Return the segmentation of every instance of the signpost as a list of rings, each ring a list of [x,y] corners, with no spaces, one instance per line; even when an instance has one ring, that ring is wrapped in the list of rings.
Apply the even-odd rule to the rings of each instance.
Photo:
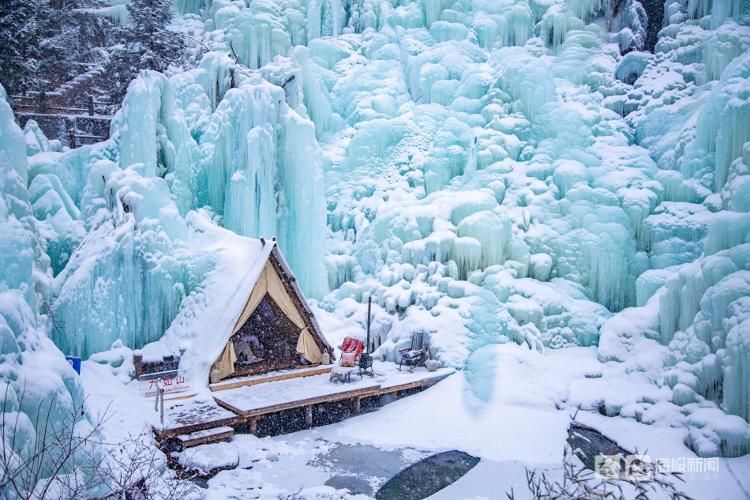
[[[162,389],[165,395],[185,392],[190,390],[190,386],[182,370],[170,370],[161,372],[142,375],[139,379],[144,397],[148,398],[157,396]]]

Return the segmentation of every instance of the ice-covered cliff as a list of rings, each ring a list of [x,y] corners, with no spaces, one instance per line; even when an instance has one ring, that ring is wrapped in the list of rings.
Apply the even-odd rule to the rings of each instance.
[[[106,349],[118,338],[137,349],[163,336],[179,339],[192,313],[217,289],[238,278],[220,252],[208,251],[201,227],[212,223],[244,236],[275,236],[307,294],[317,299],[321,317],[340,334],[359,331],[368,295],[374,297],[376,342],[383,356],[392,356],[416,328],[427,331],[432,353],[445,363],[464,368],[474,351],[491,344],[514,342],[536,349],[599,345],[600,360],[622,364],[663,386],[671,396],[660,404],[667,421],[690,427],[689,444],[700,454],[736,455],[750,452],[750,203],[750,3],[746,0],[667,0],[662,11],[633,0],[496,1],[484,0],[302,0],[230,2],[229,0],[175,1],[180,17],[175,24],[210,48],[197,68],[167,76],[146,72],[133,82],[107,142],[70,151],[53,151],[32,127],[27,129],[29,204],[38,225],[40,259],[49,258],[54,277],[49,287],[50,335],[64,351],[88,355]],[[656,402],[636,396],[626,404],[610,405],[607,413],[639,419]],[[17,237],[2,237],[3,244],[17,245]]]
[[[33,190],[29,188],[29,176],[24,135],[16,124],[4,90],[0,85],[0,242],[0,383],[2,427],[3,465],[0,475],[0,498],[15,498],[15,492],[8,484],[6,474],[17,475],[18,484],[23,484],[27,477],[36,477],[41,480],[57,474],[70,474],[81,454],[90,451],[82,447],[71,449],[71,459],[61,469],[54,453],[43,453],[52,443],[70,441],[70,432],[85,435],[90,426],[87,418],[83,417],[74,430],[68,426],[72,417],[84,407],[84,395],[77,375],[48,336],[50,316],[52,270],[43,237],[46,227],[35,218],[37,212],[32,208]],[[52,195],[48,195],[48,201],[53,204]]]

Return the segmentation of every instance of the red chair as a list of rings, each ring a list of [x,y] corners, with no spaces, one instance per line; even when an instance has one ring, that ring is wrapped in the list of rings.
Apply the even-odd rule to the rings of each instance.
[[[346,337],[343,342],[342,347],[342,352],[340,362],[340,366],[347,367],[354,367],[365,349],[364,342],[354,337]]]

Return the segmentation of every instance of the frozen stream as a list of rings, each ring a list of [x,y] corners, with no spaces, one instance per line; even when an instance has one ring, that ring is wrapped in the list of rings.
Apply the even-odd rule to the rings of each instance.
[[[348,489],[353,493],[362,493],[372,496],[386,482],[408,466],[429,455],[428,453],[412,449],[386,450],[370,445],[335,443],[330,449],[310,462],[311,466],[321,468],[333,474],[324,484],[340,489],[344,488]]]
[[[193,455],[193,462],[216,468],[206,473],[213,475],[220,469],[266,470],[263,475],[280,468],[284,470],[291,466],[293,474],[274,478],[274,484],[291,489],[309,486],[305,481],[321,481],[327,476],[323,484],[339,490],[347,490],[353,495],[361,494],[381,500],[396,499],[420,500],[438,493],[462,478],[480,463],[479,458],[457,450],[434,452],[412,448],[385,449],[373,445],[333,442],[320,438],[312,440],[308,437],[288,443],[274,439],[255,440],[250,436],[238,436],[233,442],[199,447],[185,452],[183,456]],[[608,455],[627,452],[597,430],[581,424],[575,424],[569,429],[568,441],[587,467],[593,470],[593,456],[600,454]],[[289,452],[295,450],[311,450],[312,454]],[[204,488],[209,485],[206,481],[198,481],[199,485]],[[511,487],[510,482],[503,485],[507,490]],[[283,445],[277,452],[276,445]],[[516,468],[522,468],[521,464],[516,464]]]
[[[337,489],[345,489],[352,493],[379,498],[425,498],[459,479],[478,463],[479,459],[458,451],[432,452],[410,448],[386,449],[366,444],[348,444],[304,437],[304,431],[289,442],[276,438],[258,439],[248,435],[237,435],[232,442],[208,445],[186,450],[182,455],[192,455],[193,462],[202,464],[205,473],[211,474],[211,460],[202,457],[215,457],[217,468],[226,468],[225,460],[219,458],[239,454],[239,459],[231,470],[223,470],[207,482],[201,480],[196,483],[203,487],[211,487],[216,483],[228,482],[226,476],[243,475],[245,470],[259,473],[262,478],[277,487],[292,491],[315,484],[322,484]],[[246,489],[253,490],[258,488],[254,486]]]

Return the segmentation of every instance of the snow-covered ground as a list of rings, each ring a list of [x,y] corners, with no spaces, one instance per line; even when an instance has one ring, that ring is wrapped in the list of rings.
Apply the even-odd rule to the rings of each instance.
[[[191,448],[180,454],[178,461],[184,466],[201,471],[228,468],[202,484],[210,498],[273,498],[303,490],[306,495],[336,498],[347,495],[333,487],[348,487],[369,496],[403,468],[429,455],[446,450],[460,450],[481,458],[479,465],[433,498],[498,498],[498,493],[514,490],[521,499],[526,492],[525,468],[548,470],[551,475],[559,474],[571,418],[595,428],[629,451],[638,451],[685,472],[682,490],[697,499],[745,499],[750,488],[750,457],[717,459],[715,471],[706,470],[706,465],[685,444],[687,430],[680,425],[646,424],[630,419],[602,416],[598,411],[578,410],[578,406],[590,404],[590,398],[649,389],[648,383],[636,387],[616,362],[598,362],[595,348],[570,348],[540,353],[511,344],[492,348],[496,367],[483,369],[480,376],[468,370],[456,373],[424,392],[391,403],[378,410],[331,425],[287,435],[259,439],[251,435],[238,434],[228,443]],[[137,385],[123,386],[112,366],[86,362],[83,368],[83,387],[93,408],[109,408],[114,419],[108,427],[108,439],[115,443],[158,422],[152,403],[142,398]],[[610,389],[604,392],[600,387],[604,382]]]

